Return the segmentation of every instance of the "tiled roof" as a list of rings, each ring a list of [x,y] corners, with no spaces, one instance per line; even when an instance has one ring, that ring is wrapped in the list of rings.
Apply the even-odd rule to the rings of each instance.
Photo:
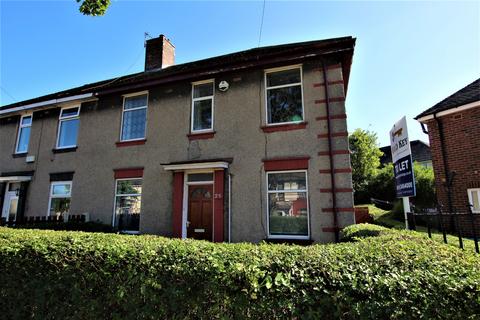
[[[410,141],[410,145],[412,154],[412,159],[415,163],[415,161],[422,162],[427,161],[431,161],[432,159],[431,155],[430,146],[424,142],[419,140]],[[379,149],[384,153],[380,158],[381,165],[385,165],[392,162],[391,150],[391,146],[384,146]]]
[[[443,111],[477,101],[480,101],[480,79],[478,79],[473,82],[462,89],[456,92],[443,100],[420,114],[414,119],[418,119],[423,117],[429,115]]]
[[[0,106],[0,110],[4,110],[34,103],[57,99],[94,92],[96,94],[105,94],[113,90],[138,86],[149,85],[165,82],[177,81],[186,77],[193,78],[200,75],[217,73],[235,70],[248,67],[252,67],[260,61],[266,60],[274,62],[279,61],[285,56],[291,56],[307,58],[312,56],[312,51],[319,55],[340,54],[344,55],[347,61],[351,61],[353,50],[355,43],[355,39],[351,37],[336,38],[263,47],[256,48],[238,52],[182,64],[175,65],[162,69],[156,69],[137,73],[93,83],[31,99],[3,106]],[[348,73],[345,76],[345,86],[348,82]],[[343,67],[348,68],[347,73],[350,71],[350,65]]]

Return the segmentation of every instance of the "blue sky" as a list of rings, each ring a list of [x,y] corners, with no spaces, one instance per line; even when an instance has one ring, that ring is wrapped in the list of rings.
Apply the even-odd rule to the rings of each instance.
[[[478,78],[480,74],[480,2],[323,2],[276,2],[266,1],[261,46],[351,35],[357,38],[347,101],[349,132],[359,127],[377,132],[381,145],[388,144],[388,132],[395,121],[407,115],[411,139],[429,139],[421,132],[419,124],[412,118],[422,111]],[[176,62],[181,63],[246,49],[258,46],[260,24],[263,1],[232,2],[222,1],[208,2],[125,1],[115,0],[104,17],[89,17],[81,15],[74,0],[52,1],[0,1],[1,105],[23,100],[84,84],[144,70],[144,31],[156,36],[164,32],[176,46]]]

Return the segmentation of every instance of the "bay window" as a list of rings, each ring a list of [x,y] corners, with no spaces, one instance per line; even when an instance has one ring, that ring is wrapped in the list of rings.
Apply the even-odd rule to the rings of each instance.
[[[75,107],[71,108],[65,108],[61,109],[59,120],[56,149],[77,147],[77,140],[79,124],[80,120],[79,117],[80,111],[80,107]]]
[[[191,127],[191,131],[192,133],[209,131],[213,131],[214,98],[214,81],[212,80],[196,83],[193,84],[192,93],[192,104]]]
[[[266,95],[266,121],[267,125],[294,123],[302,122],[304,119],[302,91],[302,68],[298,66],[296,67],[280,68],[268,70],[265,73]]]
[[[279,171],[267,172],[268,217],[269,238],[302,238],[307,239],[309,236],[309,215],[308,200],[307,177],[306,171]]]
[[[125,96],[124,99],[122,118],[121,135],[119,140],[124,141],[138,140],[145,139],[146,135],[146,122],[148,102],[148,94],[137,94],[133,96]]]
[[[51,182],[49,201],[49,205],[48,216],[54,216],[59,217],[69,213],[71,199],[71,195],[72,181],[61,181],[59,182]]]
[[[21,117],[18,130],[17,141],[15,151],[15,153],[27,153],[29,144],[30,134],[32,122],[32,115],[26,115]]]
[[[113,222],[113,226],[117,228],[119,231],[134,232],[138,232],[139,230],[142,190],[142,178],[136,178],[134,179],[116,179],[115,200],[115,213]]]

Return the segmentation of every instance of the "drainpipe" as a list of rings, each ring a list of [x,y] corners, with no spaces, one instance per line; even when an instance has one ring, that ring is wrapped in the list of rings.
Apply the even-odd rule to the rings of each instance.
[[[339,235],[337,214],[336,193],[335,191],[336,189],[334,173],[333,147],[332,149],[333,142],[331,126],[330,111],[330,107],[328,87],[328,81],[327,74],[326,65],[324,60],[322,60],[322,66],[325,92],[326,108],[327,123],[328,133],[328,138],[329,158],[331,174],[330,173],[331,181],[332,198],[333,216],[333,220],[335,236],[335,241],[339,243]]]
[[[232,195],[231,188],[231,173],[229,173],[228,176],[228,242],[231,243],[231,193]]]
[[[449,172],[447,161],[446,153],[444,147],[444,138],[443,125],[442,123],[437,116],[437,114],[434,114],[433,116],[437,124],[439,132],[440,142],[440,149],[444,166],[444,170],[446,178],[446,182],[447,192],[448,203],[449,213],[453,213],[452,199],[451,194],[451,186],[453,182],[453,175],[451,176]]]

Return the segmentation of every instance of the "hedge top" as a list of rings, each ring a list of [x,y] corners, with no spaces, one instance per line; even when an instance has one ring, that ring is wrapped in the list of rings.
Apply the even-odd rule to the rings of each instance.
[[[215,244],[202,241],[170,239],[153,236],[127,236],[112,234],[27,230],[0,228],[0,306],[5,317],[15,319],[77,319],[94,318],[117,319],[198,318],[315,318],[368,319],[372,318],[411,319],[473,319],[480,316],[480,258],[474,254],[435,242],[409,231],[398,231],[370,225],[355,225],[344,229],[345,243],[303,247],[271,244]]]

